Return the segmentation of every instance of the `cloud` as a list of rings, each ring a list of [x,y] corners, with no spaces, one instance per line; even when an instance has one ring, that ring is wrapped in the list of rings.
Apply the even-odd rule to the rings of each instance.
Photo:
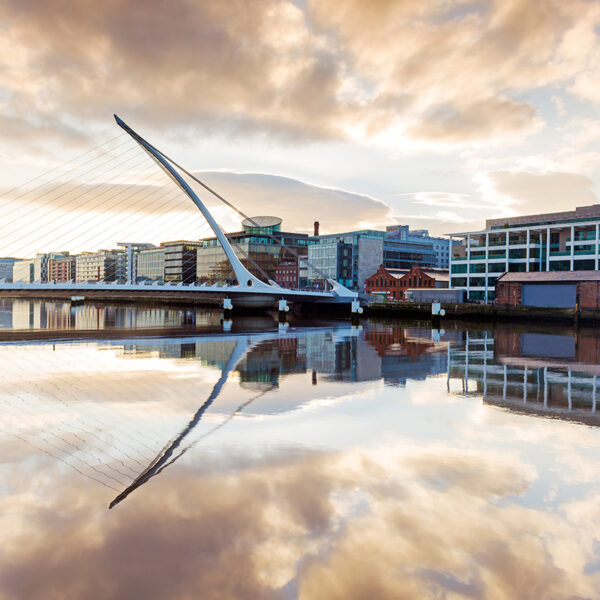
[[[84,173],[81,177],[86,183],[74,180],[38,184],[34,189],[18,189],[8,194],[10,205],[5,205],[3,237],[3,252],[21,257],[40,251],[68,250],[76,252],[114,246],[124,239],[158,243],[175,239],[196,239],[215,235],[194,203],[152,164],[153,171],[130,172],[131,182],[107,181],[107,170],[100,170],[98,176]],[[390,205],[373,197],[344,190],[324,187],[281,176],[268,174],[221,172],[196,172],[198,177],[249,216],[269,214],[282,217],[284,230],[312,233],[314,221],[320,221],[322,234],[363,228],[380,228],[395,222]],[[190,182],[221,226],[228,231],[240,231],[242,217],[219,201],[198,185]]]
[[[417,138],[445,143],[463,143],[508,137],[538,127],[540,123],[533,106],[523,103],[518,103],[505,98],[492,98],[476,102],[459,105],[451,104],[434,105],[424,112],[420,121],[409,128],[409,134]]]
[[[287,177],[264,174],[240,174],[224,172],[201,173],[202,178],[250,216],[260,214],[272,214],[284,218],[282,227],[286,230],[286,224],[294,230],[312,231],[313,221],[319,220],[323,234],[369,227],[382,227],[393,222],[391,207],[382,201],[372,197],[343,190],[318,186]]]
[[[481,180],[481,194],[490,204],[495,202],[510,214],[520,213],[531,214],[548,212],[549,206],[554,210],[573,210],[575,206],[588,205],[599,202],[593,190],[593,182],[588,177],[576,173],[562,172],[549,172],[537,173],[525,171],[494,171],[486,174]]]
[[[5,25],[0,46],[0,105],[6,122],[13,122],[5,141],[17,139],[19,126],[36,133],[37,141],[57,136],[71,142],[108,120],[115,110],[142,127],[190,139],[200,135],[258,135],[295,142],[336,139],[385,140],[396,145],[420,140],[433,145],[465,145],[525,135],[541,126],[533,103],[523,99],[529,90],[574,80],[574,93],[590,96],[599,63],[588,58],[598,51],[594,28],[598,21],[598,9],[582,0],[565,3],[558,0],[509,0],[492,4],[457,0],[433,2],[379,2],[311,0],[301,5],[285,0],[255,0],[251,8],[241,0],[223,3],[216,0],[130,1],[82,2],[75,6],[64,0],[6,0],[0,8],[0,16]]]

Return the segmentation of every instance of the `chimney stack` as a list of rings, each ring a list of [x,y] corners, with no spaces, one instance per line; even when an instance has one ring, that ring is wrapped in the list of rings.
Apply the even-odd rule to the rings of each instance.
[[[315,221],[314,224],[314,236],[318,236],[319,234],[319,221]]]

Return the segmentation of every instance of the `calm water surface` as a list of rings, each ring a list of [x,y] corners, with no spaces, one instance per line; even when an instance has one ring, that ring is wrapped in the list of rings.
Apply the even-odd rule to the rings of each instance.
[[[232,324],[236,333],[203,331],[201,323],[218,324],[218,318],[194,316],[196,334],[179,337],[177,318],[170,338],[136,338],[133,331],[119,339],[0,342],[0,599],[177,599],[190,598],[343,599],[600,598],[600,405],[596,411],[600,339],[592,330],[463,329],[448,323],[441,332],[417,323],[364,322],[359,328],[344,323],[278,328],[270,319]],[[61,328],[59,314],[72,314],[69,305],[2,301],[2,328],[29,329],[43,312],[47,327]],[[164,327],[165,311],[148,311],[144,318]],[[20,314],[34,315],[23,326]]]

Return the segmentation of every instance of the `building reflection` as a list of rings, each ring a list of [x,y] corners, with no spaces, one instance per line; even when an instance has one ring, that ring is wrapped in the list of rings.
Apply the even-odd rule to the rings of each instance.
[[[600,416],[597,410],[597,391],[600,368],[598,361],[599,346],[597,337],[590,332],[556,334],[500,330],[496,332],[464,332],[462,341],[448,349],[448,390],[454,393],[482,395],[485,403],[500,405],[519,412],[539,414],[600,425]]]
[[[298,329],[278,337],[272,333],[204,337],[188,342],[181,341],[165,342],[137,342],[124,344],[125,353],[137,356],[152,353],[162,359],[198,359],[201,364],[223,370],[239,340],[244,339],[247,346],[245,354],[235,368],[241,386],[248,389],[265,390],[278,388],[282,377],[293,374],[310,373],[314,385],[323,382],[363,382],[383,380],[386,385],[404,386],[411,379],[421,380],[431,376],[446,373],[448,339],[440,340],[436,332],[429,329],[402,328],[369,324],[366,328],[346,326],[335,329]]]
[[[66,330],[101,330],[109,328],[145,328],[199,326],[218,326],[221,312],[202,309],[174,308],[161,308],[137,306],[117,306],[88,304],[81,306],[71,306],[70,302],[58,301],[13,299],[0,299],[0,329],[26,330],[31,329]]]

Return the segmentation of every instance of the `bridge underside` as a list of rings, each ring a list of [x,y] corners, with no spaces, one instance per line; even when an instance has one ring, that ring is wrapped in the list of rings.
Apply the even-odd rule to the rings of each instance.
[[[248,288],[188,285],[139,285],[100,283],[94,284],[18,284],[0,284],[0,297],[68,300],[74,296],[83,296],[86,300],[130,302],[149,302],[199,304],[222,306],[224,298],[230,298],[234,308],[272,309],[276,307],[278,300],[285,299],[289,304],[334,305],[349,305],[355,297],[340,297],[332,293],[282,289],[277,289],[276,293],[266,292],[249,292]]]

